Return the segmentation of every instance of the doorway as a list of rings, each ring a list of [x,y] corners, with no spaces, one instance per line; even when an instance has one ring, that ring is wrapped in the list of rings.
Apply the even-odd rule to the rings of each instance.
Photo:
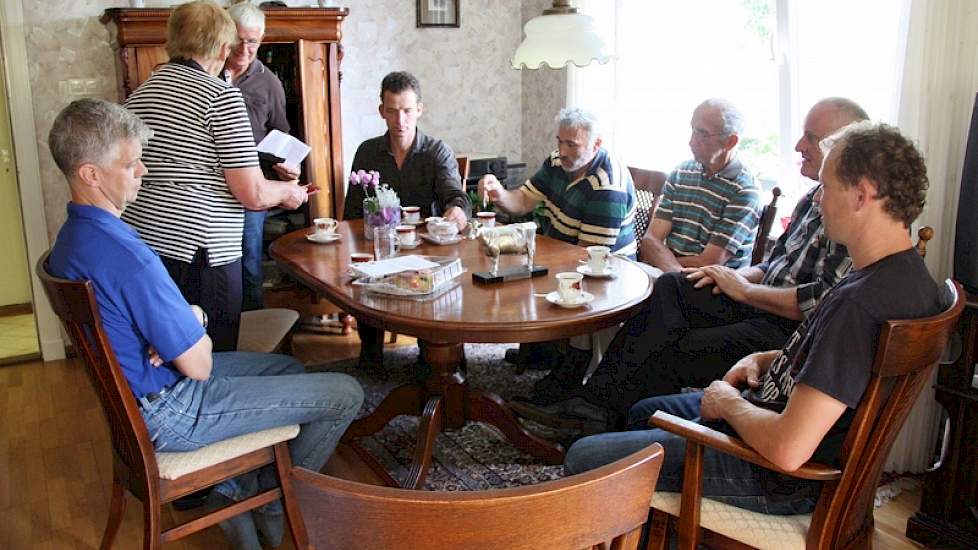
[[[36,319],[33,308],[29,265],[14,154],[5,71],[0,70],[0,365],[40,358]]]

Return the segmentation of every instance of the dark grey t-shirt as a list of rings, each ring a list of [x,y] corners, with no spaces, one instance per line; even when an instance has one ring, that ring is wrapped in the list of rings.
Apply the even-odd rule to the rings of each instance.
[[[388,184],[397,194],[402,206],[417,206],[421,208],[422,218],[432,215],[432,205],[436,204],[440,214],[452,206],[459,206],[468,217],[471,210],[469,198],[463,190],[457,162],[453,151],[448,145],[417,130],[414,144],[401,168],[397,167],[389,145],[389,134],[370,139],[360,144],[353,161],[352,170],[378,171],[380,175],[380,182]],[[359,186],[350,185],[347,189],[344,210],[344,219],[362,218],[363,189]]]
[[[853,271],[824,296],[814,312],[789,339],[756,390],[749,392],[748,399],[757,404],[771,408],[783,407],[796,384],[806,384],[846,404],[849,408],[825,437],[813,456],[814,460],[831,464],[838,460],[845,434],[869,380],[882,325],[886,320],[922,318],[936,314],[941,310],[940,290],[928,273],[923,261],[913,248],[882,259],[858,271]]]

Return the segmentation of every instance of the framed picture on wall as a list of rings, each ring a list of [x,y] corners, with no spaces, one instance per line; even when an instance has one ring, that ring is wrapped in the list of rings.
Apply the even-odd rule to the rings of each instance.
[[[459,6],[459,0],[416,0],[417,4],[417,27],[460,27]]]

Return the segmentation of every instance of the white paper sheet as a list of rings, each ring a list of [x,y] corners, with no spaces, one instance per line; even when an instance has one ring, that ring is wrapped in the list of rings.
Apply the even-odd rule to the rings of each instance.
[[[311,150],[309,146],[292,136],[275,129],[273,129],[257,146],[258,152],[264,152],[285,159],[284,164],[292,168],[298,168],[301,163]]]
[[[373,277],[381,277],[392,274],[412,270],[418,270],[438,267],[439,264],[430,261],[416,255],[410,255],[406,256],[400,256],[383,260],[358,264],[351,266],[356,271],[366,276]]]

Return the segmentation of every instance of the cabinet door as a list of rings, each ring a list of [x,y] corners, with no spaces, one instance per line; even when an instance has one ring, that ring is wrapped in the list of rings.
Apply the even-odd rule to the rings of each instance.
[[[126,47],[126,53],[129,57],[129,61],[124,63],[124,68],[126,75],[124,94],[127,97],[145,81],[159,65],[166,63],[169,58],[163,46]]]
[[[336,211],[334,203],[336,199],[332,173],[330,114],[327,103],[329,60],[329,45],[325,43],[305,40],[298,40],[299,68],[299,79],[301,91],[302,113],[305,141],[311,148],[307,165],[310,171],[308,180],[319,187],[320,191],[309,200],[312,217],[333,216]]]

